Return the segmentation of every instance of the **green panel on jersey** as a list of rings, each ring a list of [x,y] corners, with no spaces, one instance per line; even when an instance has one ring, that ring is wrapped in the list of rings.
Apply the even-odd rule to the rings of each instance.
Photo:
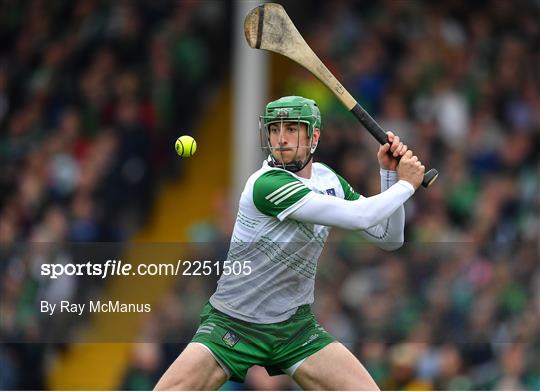
[[[340,175],[327,165],[323,163],[320,163],[336,174],[339,180],[341,185],[344,192],[344,199],[347,200],[357,200],[360,198],[360,194],[356,192],[348,182]]]
[[[360,198],[360,194],[355,191],[352,187],[343,177],[336,173],[337,176],[340,182],[344,192],[345,198],[345,200],[356,200]]]
[[[299,201],[311,191],[308,187],[292,175],[282,170],[270,170],[262,175],[255,181],[253,189],[253,201],[258,210],[267,215],[272,216],[276,216]]]

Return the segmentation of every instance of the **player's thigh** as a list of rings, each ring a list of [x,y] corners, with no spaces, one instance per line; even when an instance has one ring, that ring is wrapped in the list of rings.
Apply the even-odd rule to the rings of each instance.
[[[293,376],[294,380],[305,390],[379,390],[377,384],[358,360],[345,346],[338,342],[334,342],[326,346],[306,359],[295,372]]]
[[[216,390],[227,380],[227,376],[225,372],[208,350],[200,344],[194,343],[190,343],[179,356],[171,365],[161,378],[155,387],[155,390]]]

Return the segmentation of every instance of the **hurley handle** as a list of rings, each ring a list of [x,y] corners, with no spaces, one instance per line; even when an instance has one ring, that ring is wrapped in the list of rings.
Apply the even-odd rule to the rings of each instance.
[[[388,141],[388,136],[372,117],[357,103],[351,110],[352,113],[381,145],[385,145]],[[439,174],[436,169],[431,169],[426,171],[423,178],[422,186],[427,188],[433,184],[437,178]]]

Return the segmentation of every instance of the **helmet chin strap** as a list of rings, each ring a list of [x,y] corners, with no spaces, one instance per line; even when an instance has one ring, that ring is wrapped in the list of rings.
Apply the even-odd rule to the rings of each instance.
[[[304,162],[300,161],[294,161],[290,163],[283,165],[278,162],[274,160],[276,159],[272,157],[272,158],[268,164],[268,166],[281,168],[291,172],[295,173],[301,170],[312,160],[313,156],[314,155],[310,153],[308,158]]]
[[[279,167],[288,171],[295,173],[302,170],[312,159],[315,151],[319,143],[313,143],[312,139],[310,140],[309,155],[304,162],[297,160],[290,163],[286,164],[279,163],[276,159],[273,154],[270,154],[271,160],[267,163],[271,167]],[[268,145],[270,145],[270,141],[268,138]]]

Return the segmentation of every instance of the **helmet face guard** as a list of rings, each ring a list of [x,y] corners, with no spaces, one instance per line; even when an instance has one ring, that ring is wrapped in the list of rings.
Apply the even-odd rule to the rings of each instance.
[[[279,167],[292,172],[296,172],[304,168],[311,159],[315,150],[317,145],[313,143],[313,134],[309,138],[309,145],[300,145],[300,137],[302,130],[301,124],[310,125],[305,121],[297,118],[295,119],[284,119],[265,123],[265,116],[261,116],[259,121],[261,140],[261,147],[263,151],[268,152],[269,158],[270,159],[269,164],[274,167]],[[279,126],[280,138],[286,127],[285,123],[294,123],[298,128],[296,144],[285,148],[288,150],[295,149],[295,155],[289,162],[285,163],[281,157],[282,146],[278,145],[272,146],[270,139],[271,130],[270,129],[272,125]],[[303,155],[302,152],[306,150],[310,150],[308,156],[302,160]]]
[[[265,115],[259,117],[259,125],[261,140],[261,147],[263,151],[269,153],[269,166],[279,167],[292,172],[296,172],[302,170],[311,160],[318,144],[313,142],[314,128],[320,128],[321,124],[320,112],[316,104],[313,100],[295,96],[279,98],[281,99],[271,102],[266,106]],[[285,123],[295,123],[299,129],[296,146],[287,147],[287,149],[296,149],[295,157],[288,162],[282,162],[280,159],[281,146],[272,146],[270,139],[270,126],[273,124],[278,126],[281,134],[284,131]],[[301,124],[306,124],[309,145],[300,145],[300,131],[302,128]],[[302,160],[301,150],[308,150],[307,156]]]

